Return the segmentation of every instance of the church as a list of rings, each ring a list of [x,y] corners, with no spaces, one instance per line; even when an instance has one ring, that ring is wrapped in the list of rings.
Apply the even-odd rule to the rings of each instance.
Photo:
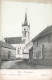
[[[16,48],[16,58],[28,58],[29,56],[28,51],[25,46],[30,40],[30,24],[28,24],[27,15],[27,10],[25,13],[24,23],[22,23],[22,36],[20,37],[11,37],[5,38],[5,41],[10,44],[15,48]]]

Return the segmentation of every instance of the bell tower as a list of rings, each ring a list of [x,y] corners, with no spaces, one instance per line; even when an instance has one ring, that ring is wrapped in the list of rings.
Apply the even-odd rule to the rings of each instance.
[[[24,22],[22,25],[22,39],[25,39],[26,42],[24,43],[28,43],[30,40],[30,24],[28,24],[27,17],[27,9],[26,9]]]

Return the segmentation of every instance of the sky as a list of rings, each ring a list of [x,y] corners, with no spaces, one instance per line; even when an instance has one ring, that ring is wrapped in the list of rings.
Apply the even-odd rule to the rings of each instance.
[[[2,13],[1,16],[1,39],[5,37],[17,37],[22,36],[22,24],[24,21],[26,9],[27,7],[27,15],[28,23],[30,23],[30,41],[32,39],[44,29],[48,26],[52,25],[52,15],[51,17],[52,13],[52,5],[50,4],[38,3],[34,3],[22,2],[18,2],[12,1],[14,2],[10,1],[2,1],[1,12]]]

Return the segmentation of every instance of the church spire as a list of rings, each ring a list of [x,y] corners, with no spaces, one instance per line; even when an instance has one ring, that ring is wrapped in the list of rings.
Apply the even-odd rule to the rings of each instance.
[[[27,24],[27,10],[26,8],[25,19],[24,24]]]
[[[28,26],[27,15],[27,7],[26,10],[25,17],[24,24],[21,25],[25,26]]]
[[[24,23],[22,25],[22,39],[25,40],[25,44],[29,42],[30,38],[30,25],[28,24],[27,17],[27,8],[25,14]]]

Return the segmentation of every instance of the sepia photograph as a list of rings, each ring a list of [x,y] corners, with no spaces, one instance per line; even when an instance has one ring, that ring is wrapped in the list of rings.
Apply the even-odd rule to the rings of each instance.
[[[52,69],[52,4],[39,3],[27,2],[19,2],[9,1],[3,0],[1,6],[1,29],[0,44],[0,69]]]

